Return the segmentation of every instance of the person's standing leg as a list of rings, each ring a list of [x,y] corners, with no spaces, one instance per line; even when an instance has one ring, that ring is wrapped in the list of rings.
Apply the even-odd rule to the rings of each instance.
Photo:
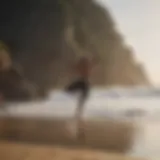
[[[85,102],[87,98],[85,93],[83,92],[85,91],[80,91],[82,92],[78,101],[78,105],[76,111],[76,116],[77,120],[83,119],[82,118],[82,117],[84,109]]]
[[[70,85],[65,89],[67,92],[72,93],[79,92],[80,94],[80,96],[78,100],[78,104],[76,109],[75,118],[75,125],[73,124],[74,126],[71,127],[75,128],[76,132],[77,138],[82,139],[83,139],[84,135],[83,128],[82,129],[83,123],[82,118],[84,110],[85,103],[87,99],[89,90],[89,83],[86,81],[82,79],[83,80],[79,79],[81,80],[76,81]]]
[[[80,92],[81,90],[80,98],[78,102],[78,105],[76,111],[76,115],[77,127],[78,127],[77,131],[77,135],[78,139],[83,140],[84,140],[85,137],[84,136],[83,120],[83,116],[82,118],[84,111],[85,107],[85,103],[88,97],[88,95],[89,87],[87,82],[83,81],[80,86]]]
[[[74,94],[73,95],[77,93],[82,91],[81,87],[81,85],[82,87],[81,82],[82,84],[81,79],[79,79],[75,81],[68,85],[65,89],[66,92],[70,94]],[[78,99],[78,108],[76,105],[77,109],[76,107],[76,112],[73,122],[68,126],[70,126],[69,129],[72,133],[77,138],[78,129],[78,125],[79,119],[78,121],[79,117],[78,119],[79,112],[78,109],[80,108],[79,105],[80,104]]]

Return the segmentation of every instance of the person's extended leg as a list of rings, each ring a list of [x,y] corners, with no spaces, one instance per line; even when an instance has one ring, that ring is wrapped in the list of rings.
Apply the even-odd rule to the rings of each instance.
[[[76,81],[72,83],[65,88],[65,90],[67,93],[71,93],[71,94],[79,91],[79,85],[80,87],[79,83],[80,85],[80,81]]]

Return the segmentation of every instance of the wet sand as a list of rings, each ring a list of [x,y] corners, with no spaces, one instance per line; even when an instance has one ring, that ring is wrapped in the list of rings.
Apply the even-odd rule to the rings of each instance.
[[[152,160],[156,160],[160,159],[160,120],[154,119],[155,118],[151,119],[148,118],[141,121],[141,132],[135,137],[136,143],[134,145],[134,149],[132,154],[135,155],[148,158],[148,159]]]
[[[91,120],[84,120],[80,130],[83,132],[83,139],[77,139],[76,134],[74,127],[73,119],[52,119],[35,118],[27,117],[29,118],[11,117],[0,117],[0,140],[7,140],[17,142],[25,142],[35,144],[45,144],[56,145],[54,144],[69,146],[73,147],[90,148],[117,152],[121,153],[125,153],[129,151],[133,145],[134,134],[135,132],[135,127],[132,123],[114,120],[100,120],[95,119]]]

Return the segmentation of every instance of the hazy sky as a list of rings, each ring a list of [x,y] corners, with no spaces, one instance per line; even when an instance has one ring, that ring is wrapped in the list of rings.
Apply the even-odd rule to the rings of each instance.
[[[153,83],[160,86],[160,0],[96,0],[100,2],[105,6],[109,6],[109,8],[117,23],[121,32],[125,37],[127,42],[133,46],[135,50],[136,56],[138,60],[143,62]]]

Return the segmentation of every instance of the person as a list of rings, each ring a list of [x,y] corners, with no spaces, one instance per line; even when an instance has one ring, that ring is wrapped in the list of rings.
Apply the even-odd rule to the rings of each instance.
[[[73,67],[74,72],[77,76],[77,79],[67,86],[66,89],[67,92],[72,94],[75,93],[80,93],[80,96],[78,101],[78,105],[76,111],[76,115],[75,117],[78,124],[79,129],[78,132],[78,137],[81,138],[83,133],[81,129],[82,123],[81,124],[82,115],[84,110],[84,106],[89,94],[90,87],[89,78],[90,78],[93,67],[95,65],[94,60],[90,60],[89,58],[85,57],[81,57]]]

